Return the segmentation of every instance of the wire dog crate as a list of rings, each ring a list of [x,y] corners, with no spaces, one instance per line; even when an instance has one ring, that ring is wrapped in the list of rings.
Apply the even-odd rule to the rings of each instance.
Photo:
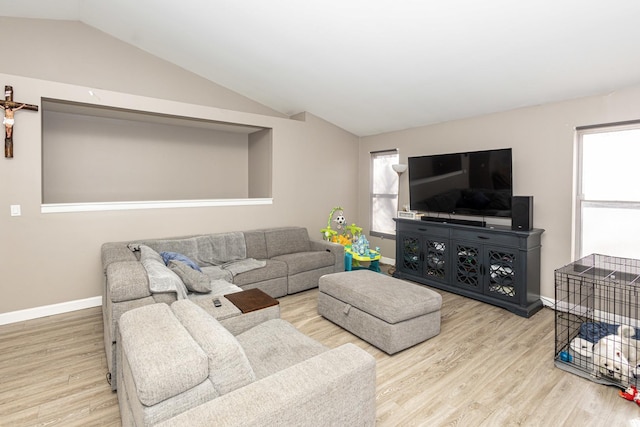
[[[636,339],[640,339],[638,328],[640,313],[640,260],[615,257],[597,254],[593,254],[555,270],[555,365],[559,368],[599,383],[624,388],[630,385],[638,386],[640,382],[635,376],[640,376],[640,345],[636,346]]]

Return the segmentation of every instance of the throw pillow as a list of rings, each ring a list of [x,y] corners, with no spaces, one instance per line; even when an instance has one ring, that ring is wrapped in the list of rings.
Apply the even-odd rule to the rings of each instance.
[[[193,269],[183,262],[174,259],[169,261],[168,267],[172,271],[177,274],[189,291],[203,293],[209,293],[212,289],[211,282],[208,276],[201,272]]]
[[[202,272],[201,268],[192,260],[188,257],[182,254],[175,252],[164,251],[159,253],[167,266],[171,260],[176,260],[182,262],[187,265],[191,268],[197,271]]]

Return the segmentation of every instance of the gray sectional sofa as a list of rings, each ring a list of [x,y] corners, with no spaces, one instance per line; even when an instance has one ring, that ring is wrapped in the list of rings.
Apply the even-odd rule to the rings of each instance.
[[[192,300],[180,300],[170,305],[154,304],[132,310],[122,315],[118,330],[118,397],[123,426],[261,426],[265,425],[344,426],[375,426],[375,359],[365,351],[350,343],[330,349],[299,332],[292,325],[281,319],[269,320],[235,336]]]
[[[317,287],[319,279],[324,274],[344,271],[344,249],[341,245],[324,241],[310,239],[306,227],[283,227],[237,232],[208,234],[171,238],[104,243],[102,247],[102,262],[104,275],[103,311],[105,348],[113,390],[117,385],[116,338],[117,324],[123,314],[133,309],[162,302],[170,304],[178,299],[178,294],[171,292],[152,292],[148,272],[141,260],[141,245],[158,253],[169,252],[181,254],[198,264],[201,270],[216,284],[209,294],[188,293],[187,298],[192,299],[222,295],[235,291],[258,288],[275,298]],[[243,260],[259,260],[258,267],[237,269],[238,261],[241,265]]]

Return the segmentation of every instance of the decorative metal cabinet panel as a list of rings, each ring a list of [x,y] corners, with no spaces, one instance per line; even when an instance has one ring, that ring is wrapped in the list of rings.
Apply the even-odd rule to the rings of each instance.
[[[406,232],[398,232],[396,243],[397,247],[401,248],[401,258],[396,257],[396,263],[397,269],[408,275],[415,276],[423,276],[435,281],[445,283],[449,283],[450,270],[449,263],[450,265],[449,233],[447,229],[419,223],[420,227]]]
[[[519,231],[500,226],[484,227],[444,223],[435,223],[412,220],[396,219],[397,236],[396,245],[396,277],[413,281],[469,297],[505,308],[520,316],[529,317],[543,307],[540,297],[540,258],[542,229],[535,229],[528,231]]]

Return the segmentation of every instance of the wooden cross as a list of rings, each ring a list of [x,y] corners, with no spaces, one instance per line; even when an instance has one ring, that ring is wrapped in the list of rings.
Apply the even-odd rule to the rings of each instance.
[[[13,138],[14,116],[15,111],[23,109],[38,111],[38,106],[36,105],[14,102],[13,99],[13,90],[12,86],[5,86],[5,100],[0,100],[0,109],[4,110],[3,124],[5,128],[5,158],[13,158]]]

